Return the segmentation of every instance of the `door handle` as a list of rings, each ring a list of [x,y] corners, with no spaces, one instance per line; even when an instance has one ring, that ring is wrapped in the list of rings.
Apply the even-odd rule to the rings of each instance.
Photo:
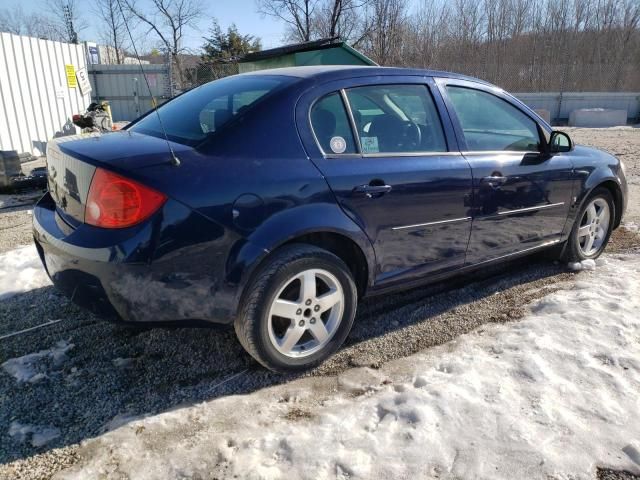
[[[482,178],[482,181],[489,184],[489,185],[496,186],[505,184],[507,181],[507,177],[501,176],[495,176],[491,175],[493,176],[489,176]]]
[[[353,189],[352,193],[356,195],[363,195],[369,198],[380,196],[392,190],[392,186],[384,184],[380,185],[375,184],[373,185],[369,184],[367,185],[363,185],[357,186]]]

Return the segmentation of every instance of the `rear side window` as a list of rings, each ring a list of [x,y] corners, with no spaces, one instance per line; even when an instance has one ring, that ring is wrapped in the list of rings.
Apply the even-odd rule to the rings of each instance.
[[[429,152],[447,152],[447,147],[442,127],[435,104],[426,86],[422,85],[378,85],[348,89],[347,95],[354,117],[363,153],[386,153]]]
[[[322,98],[313,105],[311,112],[311,122],[314,133],[319,144],[322,150],[325,154],[351,154],[356,153],[355,143],[349,120],[340,93],[334,92]]]
[[[514,106],[492,94],[478,90],[463,87],[446,86],[448,94],[463,131],[468,150],[473,151],[539,151],[540,140],[536,123],[530,118]]]
[[[215,133],[234,119],[244,114],[256,103],[295,80],[294,78],[267,75],[263,76],[245,76],[229,77],[206,84],[190,91],[159,107],[158,112],[170,140],[189,145],[197,145]],[[163,132],[157,115],[151,112],[131,127],[129,130],[163,138]]]

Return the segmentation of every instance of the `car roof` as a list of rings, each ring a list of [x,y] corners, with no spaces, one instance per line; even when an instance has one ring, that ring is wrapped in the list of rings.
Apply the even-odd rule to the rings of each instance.
[[[305,66],[276,68],[244,73],[241,75],[274,75],[296,77],[302,79],[331,80],[336,80],[355,77],[385,75],[386,76],[418,76],[439,77],[473,81],[487,85],[492,85],[485,81],[472,77],[460,74],[449,72],[436,70],[392,67],[368,66],[338,65],[322,65],[318,66]]]

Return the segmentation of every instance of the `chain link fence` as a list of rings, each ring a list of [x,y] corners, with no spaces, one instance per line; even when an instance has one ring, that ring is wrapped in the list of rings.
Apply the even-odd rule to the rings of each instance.
[[[513,92],[640,92],[640,65],[625,64],[621,65],[593,64],[549,64],[543,65],[507,63],[461,63],[453,62],[440,62],[427,65],[419,65],[420,68],[425,68],[455,72],[485,80]],[[202,63],[195,66],[182,68],[182,76],[173,73],[175,92],[184,91],[214,80],[239,73],[238,63],[224,63],[210,64]]]
[[[212,81],[239,73],[239,68],[237,63],[200,63],[194,66],[187,66],[178,71],[174,62],[170,62],[170,68],[174,95]]]
[[[457,63],[453,62],[428,67],[438,70],[445,70],[463,74],[482,79],[499,86],[507,91],[520,92],[640,92],[640,65],[626,65],[618,66],[602,64],[563,64],[529,65],[506,63]]]
[[[630,121],[640,116],[640,65],[630,64],[578,63],[507,63],[484,61],[471,62],[449,61],[442,57],[439,61],[425,59],[419,62],[411,62],[413,67],[455,72],[485,80],[517,95],[533,108],[548,110],[552,122],[566,122],[569,110],[580,108],[607,108],[628,109]],[[199,63],[196,65],[182,68],[181,75],[177,74],[174,65],[170,69],[173,82],[172,96],[211,81],[240,73],[238,63]],[[575,95],[588,92],[587,96]]]

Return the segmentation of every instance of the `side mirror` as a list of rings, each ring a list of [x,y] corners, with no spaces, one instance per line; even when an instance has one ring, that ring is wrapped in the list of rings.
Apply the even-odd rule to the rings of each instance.
[[[573,143],[569,136],[565,132],[559,131],[553,131],[550,137],[549,144],[549,153],[553,155],[554,154],[566,152],[573,150]]]

